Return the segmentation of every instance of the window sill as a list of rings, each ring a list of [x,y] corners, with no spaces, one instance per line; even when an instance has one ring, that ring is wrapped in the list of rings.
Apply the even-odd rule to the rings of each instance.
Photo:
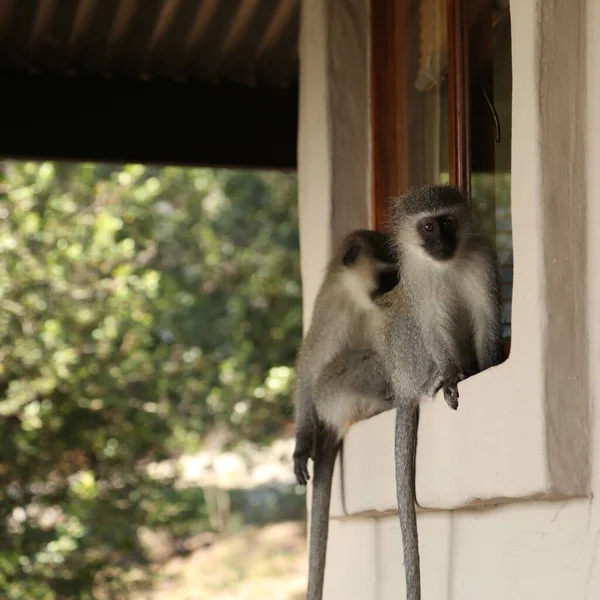
[[[421,404],[416,463],[416,484],[417,502],[420,508],[443,510],[486,505],[529,499],[555,499],[588,495],[588,466],[577,451],[562,457],[559,452],[565,448],[565,439],[588,435],[574,427],[556,428],[544,392],[542,363],[520,356],[513,346],[511,357],[507,361],[459,384],[460,402],[457,412],[449,410],[440,393],[432,400]],[[394,464],[394,412],[390,411],[353,426],[345,439],[346,514],[342,509],[339,480],[339,460],[337,466],[330,514],[332,518],[369,514],[389,514],[397,511],[396,502]]]

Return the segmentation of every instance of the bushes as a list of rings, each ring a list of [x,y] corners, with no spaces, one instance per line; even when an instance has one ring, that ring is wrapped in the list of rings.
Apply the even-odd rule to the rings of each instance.
[[[228,432],[228,440],[270,441],[292,417],[290,398],[293,360],[302,333],[295,177],[288,174],[157,167],[13,162],[3,164],[0,198],[0,528],[0,592],[10,599],[90,598],[94,579],[103,567],[142,554],[136,531],[156,518],[156,483],[147,478],[145,464],[197,447],[205,434],[217,427]]]

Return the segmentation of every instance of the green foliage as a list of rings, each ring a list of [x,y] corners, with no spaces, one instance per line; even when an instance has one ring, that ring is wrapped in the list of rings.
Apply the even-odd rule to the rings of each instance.
[[[0,596],[9,600],[90,599],[93,583],[101,567],[141,552],[136,529],[157,519],[156,484],[146,477],[144,465],[184,450],[197,449],[203,435],[216,426],[229,430],[231,443],[241,438],[266,443],[291,419],[290,390],[294,357],[302,333],[295,176],[288,174],[160,167],[10,162],[0,167],[0,491]]]

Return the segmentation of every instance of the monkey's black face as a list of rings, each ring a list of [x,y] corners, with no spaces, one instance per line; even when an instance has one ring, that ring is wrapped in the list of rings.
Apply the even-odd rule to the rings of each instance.
[[[417,224],[417,229],[422,241],[422,245],[431,257],[439,261],[443,261],[450,260],[454,255],[458,246],[458,225],[456,217],[451,214],[447,214],[421,218]]]
[[[371,293],[371,297],[373,300],[393,289],[399,282],[399,277],[396,268],[390,268],[392,269],[383,270],[378,273],[377,280],[377,286]]]

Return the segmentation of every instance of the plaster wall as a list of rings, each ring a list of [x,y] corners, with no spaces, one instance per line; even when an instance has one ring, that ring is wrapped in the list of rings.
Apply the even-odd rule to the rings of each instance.
[[[455,413],[445,410],[439,397],[422,408],[417,455],[417,498],[428,510],[419,513],[424,599],[600,599],[600,440],[600,411],[596,410],[599,384],[594,374],[600,364],[600,260],[600,182],[596,176],[600,154],[600,2],[580,0],[521,0],[512,2],[513,54],[512,210],[515,264],[512,354],[507,362],[461,384],[461,409]],[[400,531],[394,511],[393,470],[393,416],[390,412],[353,427],[346,443],[347,516],[334,499],[324,598],[388,599],[402,597],[404,583]],[[310,122],[305,111],[300,124],[300,204],[317,210],[301,210],[302,240],[321,232],[330,243],[333,237],[331,222],[324,226],[323,218],[336,213],[331,204],[342,201],[331,192],[331,156],[323,163],[313,159],[306,136],[332,130],[335,120],[327,90],[333,80],[312,84],[313,71],[318,74],[324,56],[303,47],[304,103],[320,105],[322,122]],[[319,248],[302,246],[302,263],[310,284],[305,290],[305,306],[311,307],[326,258],[321,238]],[[363,45],[366,26],[347,31],[335,44],[326,22],[321,22],[325,48],[340,50],[358,35]],[[303,27],[317,14],[327,20],[327,1],[304,3]],[[323,205],[306,196],[305,178],[312,183]],[[354,0],[351,4],[363,11],[367,0]],[[368,194],[353,201],[369,206]],[[317,175],[324,164],[330,171],[320,179]],[[347,163],[348,170],[361,168],[359,163]]]

